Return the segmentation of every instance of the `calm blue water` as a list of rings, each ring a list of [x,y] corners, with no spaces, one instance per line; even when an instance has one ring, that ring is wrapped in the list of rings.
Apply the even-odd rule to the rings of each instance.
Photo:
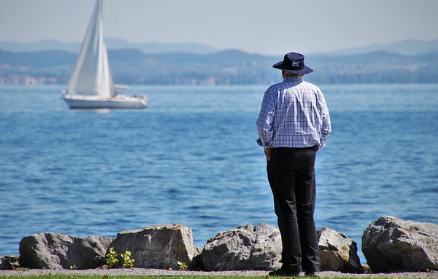
[[[130,94],[148,94],[150,106],[143,111],[70,111],[60,97],[61,86],[41,86],[37,87],[0,87],[0,255],[18,254],[18,245],[21,238],[35,233],[52,232],[81,236],[96,235],[115,237],[117,232],[157,224],[183,224],[192,228],[195,244],[201,246],[218,232],[242,225],[265,223],[276,225],[271,194],[266,177],[263,150],[254,143],[257,137],[255,125],[265,86],[193,87],[131,87]],[[318,228],[328,227],[344,233],[358,243],[360,250],[362,233],[369,223],[385,215],[411,220],[438,223],[438,85],[321,85],[331,112],[333,132],[326,147],[317,154],[317,200],[316,219]]]

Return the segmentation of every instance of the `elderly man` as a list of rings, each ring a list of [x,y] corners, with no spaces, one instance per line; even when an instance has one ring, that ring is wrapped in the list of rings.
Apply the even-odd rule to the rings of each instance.
[[[285,55],[283,60],[273,65],[273,67],[282,70],[283,82],[270,86],[265,92],[259,116],[256,123],[259,137],[257,143],[264,148],[267,164],[268,179],[273,193],[275,212],[278,218],[278,223],[281,234],[283,248],[281,269],[271,272],[270,276],[301,276],[304,270],[306,276],[317,276],[320,269],[320,262],[317,237],[314,219],[315,199],[316,199],[315,166],[316,153],[325,145],[327,139],[331,132],[331,126],[329,112],[323,95],[320,89],[316,86],[303,80],[303,75],[314,71],[304,64],[304,55],[292,52]]]

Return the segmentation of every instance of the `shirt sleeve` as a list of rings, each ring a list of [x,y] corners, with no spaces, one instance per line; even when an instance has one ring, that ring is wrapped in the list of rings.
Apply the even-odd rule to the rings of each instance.
[[[275,113],[276,102],[277,98],[276,97],[276,92],[272,86],[265,92],[259,116],[256,122],[259,139],[257,140],[257,144],[265,148],[271,147],[274,134],[273,129],[273,125]]]
[[[331,132],[331,122],[328,108],[324,97],[321,91],[318,97],[318,105],[320,109],[321,113],[321,122],[322,120],[321,127],[320,148],[324,147],[326,143],[328,137],[330,136]]]

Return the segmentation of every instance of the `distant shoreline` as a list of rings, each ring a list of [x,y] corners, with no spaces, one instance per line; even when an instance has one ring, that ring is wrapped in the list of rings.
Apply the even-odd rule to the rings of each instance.
[[[121,84],[152,85],[251,85],[272,84],[278,82],[281,78],[281,72],[271,67],[279,58],[268,56],[252,54],[235,50],[227,50],[209,54],[172,53],[160,54],[148,54],[136,49],[119,49],[108,51],[109,62],[111,66],[114,81]],[[410,56],[381,51],[345,56],[316,56],[308,55],[306,64],[316,71],[306,77],[307,80],[317,84],[358,84],[431,83],[438,83],[438,53],[423,55]],[[66,84],[70,77],[77,55],[66,51],[51,51],[21,52],[5,51],[0,48],[0,85],[17,84]]]

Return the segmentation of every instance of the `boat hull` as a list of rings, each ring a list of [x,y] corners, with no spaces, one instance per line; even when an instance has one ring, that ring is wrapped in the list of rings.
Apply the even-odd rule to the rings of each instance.
[[[112,98],[103,98],[101,97],[73,95],[65,94],[63,97],[70,109],[142,109],[146,108],[147,104],[147,98],[143,97],[116,96]]]

